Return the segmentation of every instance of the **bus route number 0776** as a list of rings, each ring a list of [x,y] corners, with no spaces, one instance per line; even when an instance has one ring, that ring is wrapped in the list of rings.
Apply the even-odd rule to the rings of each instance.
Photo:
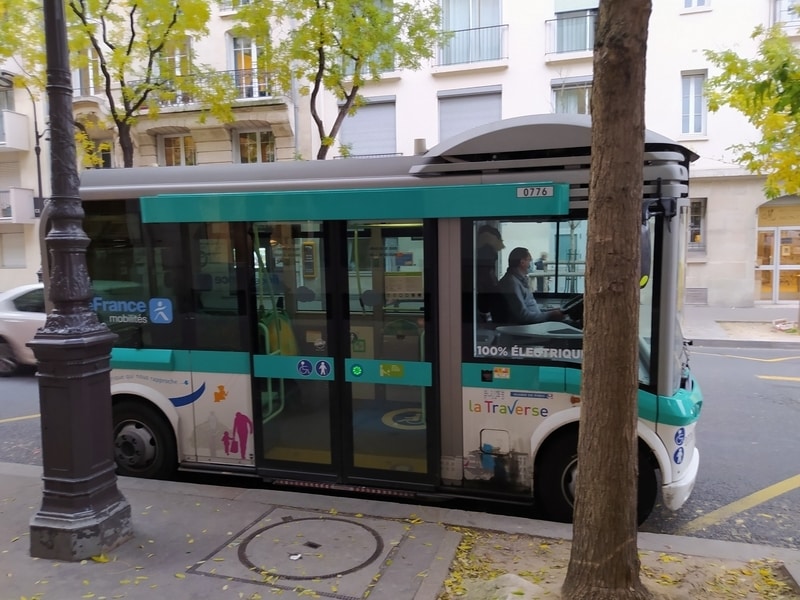
[[[551,186],[526,186],[516,188],[516,197],[521,198],[554,197],[554,188]]]

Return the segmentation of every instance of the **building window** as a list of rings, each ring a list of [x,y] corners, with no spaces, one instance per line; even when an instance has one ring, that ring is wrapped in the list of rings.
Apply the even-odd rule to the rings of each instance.
[[[179,166],[196,165],[196,153],[194,141],[191,135],[181,135],[179,136],[164,136],[162,139],[164,162],[162,163],[166,166]]]
[[[689,251],[706,251],[706,246],[705,241],[706,199],[692,199],[690,203],[689,230]]]
[[[76,64],[80,66],[72,70],[72,78],[73,94],[77,96],[90,96],[97,95],[103,91],[104,86],[103,84],[104,80],[100,68],[100,62],[96,53],[94,50],[80,52],[76,60]]]
[[[443,30],[449,32],[452,37],[440,48],[439,65],[448,65],[475,62],[505,58],[504,38],[507,27],[501,24],[501,0],[443,0],[442,5]]]
[[[592,81],[581,78],[557,80],[552,81],[551,85],[553,93],[553,104],[555,113],[570,114],[590,114],[590,104],[592,85]]]
[[[112,141],[107,139],[105,140],[91,140],[91,146],[82,149],[87,154],[84,161],[84,165],[91,169],[108,169],[112,168]]]
[[[795,0],[775,0],[774,8],[775,12],[774,18],[776,23],[792,23],[800,21],[800,15],[797,11],[800,3]]]
[[[259,60],[263,61],[266,54],[266,43],[262,40],[256,40],[245,37],[233,37],[232,45],[235,85],[239,92],[238,98],[266,97],[272,94],[268,84],[266,71],[259,67]]]
[[[25,256],[24,233],[10,233],[0,233],[0,267],[5,268],[24,268],[26,265]]]
[[[275,161],[275,139],[272,131],[264,130],[258,131],[240,131],[235,134],[237,137],[238,158],[240,163],[266,163]]]
[[[710,0],[684,0],[684,7],[688,9],[695,8],[702,8],[710,6]]]
[[[704,88],[706,77],[705,73],[682,74],[682,123],[681,130],[683,134],[706,134],[706,102],[704,94]]]
[[[487,86],[479,88],[440,91],[438,95],[439,111],[439,142],[443,141],[472,128],[502,119],[502,94],[500,86]]]
[[[0,110],[7,110],[14,111],[14,90],[10,89],[0,88]]]
[[[358,109],[353,115],[348,115],[342,123],[341,132],[339,136],[340,146],[340,155],[344,157],[366,157],[392,155],[396,154],[396,108],[394,96],[381,99],[368,99],[366,104]]]
[[[556,52],[561,53],[593,50],[595,35],[597,9],[589,9],[585,10],[556,13]]]

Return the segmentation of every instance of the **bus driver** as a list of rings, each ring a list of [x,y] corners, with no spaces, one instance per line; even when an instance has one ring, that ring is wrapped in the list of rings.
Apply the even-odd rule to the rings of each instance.
[[[529,288],[528,273],[532,260],[531,253],[524,247],[515,247],[508,256],[508,269],[498,284],[498,304],[502,305],[493,308],[493,318],[496,312],[501,313],[493,320],[500,323],[520,325],[564,320],[565,314],[559,309],[542,311]]]

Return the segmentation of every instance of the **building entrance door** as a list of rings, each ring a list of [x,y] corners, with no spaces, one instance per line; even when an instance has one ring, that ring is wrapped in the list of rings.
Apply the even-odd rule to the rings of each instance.
[[[796,301],[800,299],[800,227],[759,227],[758,233],[756,267],[756,300],[778,302]]]

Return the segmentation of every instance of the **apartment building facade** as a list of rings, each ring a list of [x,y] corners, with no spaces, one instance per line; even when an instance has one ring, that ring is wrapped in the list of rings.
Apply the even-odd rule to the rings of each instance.
[[[733,49],[744,56],[755,54],[756,46],[750,35],[756,24],[782,23],[792,36],[800,30],[800,23],[789,9],[793,0],[654,0],[649,32],[646,102],[646,127],[687,145],[701,157],[692,167],[692,207],[686,302],[739,307],[800,300],[800,198],[788,197],[768,201],[763,193],[763,178],[749,174],[736,164],[730,146],[755,139],[756,132],[734,111],[707,112],[703,84],[714,72],[703,51]],[[420,71],[389,71],[362,89],[367,104],[347,120],[329,157],[412,154],[479,124],[527,114],[588,111],[592,79],[592,51],[598,0],[442,0],[443,28],[454,33],[449,40]],[[157,119],[141,118],[134,128],[135,164],[160,166],[303,159],[314,157],[319,140],[310,121],[308,101],[295,90],[278,90],[255,66],[261,46],[231,34],[235,5],[215,9],[208,37],[192,42],[198,61],[230,73],[237,90],[234,122],[220,123],[211,118],[200,124],[198,107],[190,96],[180,93],[180,77],[176,77],[175,97],[164,103]],[[2,112],[12,122],[18,114],[27,119],[27,139],[0,146],[0,190],[28,189],[28,196],[37,196],[31,103],[24,90],[15,89],[15,109]],[[3,257],[0,263],[0,288],[10,287],[10,281],[29,281],[39,266],[35,217],[25,222],[21,216],[0,217]],[[86,124],[101,123],[105,108],[91,65],[75,73],[75,116]],[[104,167],[122,166],[113,130],[90,126],[92,137],[109,145]],[[331,122],[338,108],[332,95],[320,107],[324,121]],[[626,90],[620,90],[619,101],[625,102]]]

